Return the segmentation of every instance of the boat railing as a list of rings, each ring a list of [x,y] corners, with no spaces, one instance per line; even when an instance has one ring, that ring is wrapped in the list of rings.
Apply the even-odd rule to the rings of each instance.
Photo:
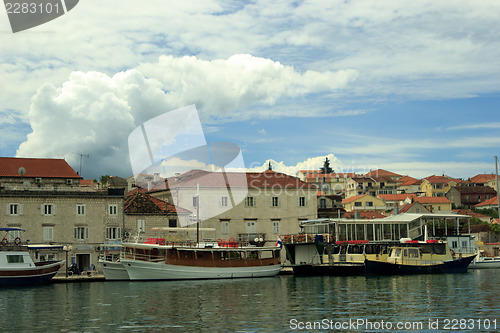
[[[283,238],[283,243],[288,244],[304,243],[323,242],[330,243],[328,242],[332,242],[336,239],[335,238],[332,234],[312,234],[303,233],[299,234],[293,234],[285,235],[281,238]]]

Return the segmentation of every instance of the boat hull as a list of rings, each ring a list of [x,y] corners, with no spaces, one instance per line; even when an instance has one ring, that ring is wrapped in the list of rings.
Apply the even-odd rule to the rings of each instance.
[[[46,283],[50,281],[64,264],[64,261],[55,262],[44,264],[39,263],[34,267],[30,268],[10,269],[0,269],[0,287],[21,286],[36,285]]]
[[[500,268],[500,260],[499,256],[494,258],[485,258],[477,259],[472,262],[469,267],[471,269],[485,269],[496,268]]]
[[[296,265],[292,267],[295,275],[300,276],[354,276],[363,275],[365,272],[365,265],[362,263],[347,263],[343,264],[335,264],[331,265],[323,264],[299,265]]]
[[[168,280],[221,279],[244,278],[270,277],[275,276],[280,272],[281,265],[256,266],[244,267],[205,267],[193,266],[171,265],[168,264],[126,259],[122,259],[122,263],[128,273],[130,280]]]
[[[474,256],[467,257],[433,264],[419,265],[397,264],[383,261],[365,260],[366,272],[369,275],[400,275],[423,274],[437,274],[460,273],[466,273],[470,263],[474,258]]]
[[[121,262],[100,260],[99,263],[101,265],[102,269],[104,275],[106,280],[128,280],[130,279],[127,271]]]

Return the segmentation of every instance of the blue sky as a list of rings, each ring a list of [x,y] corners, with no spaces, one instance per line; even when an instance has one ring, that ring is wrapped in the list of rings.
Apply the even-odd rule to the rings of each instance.
[[[84,159],[83,176],[97,178],[102,174],[131,175],[127,139],[132,130],[144,122],[168,111],[194,104],[199,112],[207,141],[225,141],[240,144],[246,166],[251,168],[262,167],[271,158],[276,169],[293,174],[298,169],[319,167],[327,155],[336,171],[362,171],[381,168],[416,177],[445,173],[455,177],[467,178],[477,174],[494,172],[493,156],[500,153],[500,1],[455,1],[451,2],[382,0],[378,1],[149,1],[145,3],[132,0],[82,1],[70,12],[50,22],[26,31],[12,34],[6,13],[0,9],[0,156],[65,158],[75,169],[79,168],[80,154],[90,154]]]

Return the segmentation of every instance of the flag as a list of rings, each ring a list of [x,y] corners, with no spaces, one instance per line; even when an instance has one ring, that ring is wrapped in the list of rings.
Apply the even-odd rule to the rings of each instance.
[[[275,246],[280,248],[280,250],[283,246],[282,241],[280,236],[278,236],[278,239],[275,245]]]

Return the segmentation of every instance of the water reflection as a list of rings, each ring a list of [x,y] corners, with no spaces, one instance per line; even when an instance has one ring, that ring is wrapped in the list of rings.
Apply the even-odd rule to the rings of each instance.
[[[150,332],[154,331],[205,332],[290,332],[290,319],[305,322],[320,321],[324,319],[339,321],[362,319],[392,321],[418,321],[427,324],[429,319],[496,319],[500,322],[500,292],[497,287],[500,279],[495,270],[477,270],[467,274],[445,275],[362,277],[303,277],[283,276],[275,278],[178,282],[107,282],[72,284],[55,284],[30,288],[0,289],[0,316],[10,319],[0,321],[0,329],[7,331],[45,332],[50,331],[73,332]]]

